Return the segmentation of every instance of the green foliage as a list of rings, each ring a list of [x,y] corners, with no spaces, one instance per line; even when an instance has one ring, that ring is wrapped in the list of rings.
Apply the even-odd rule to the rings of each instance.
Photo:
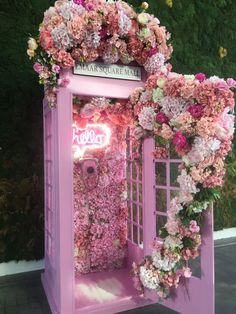
[[[0,261],[14,259],[28,259],[39,258],[43,256],[43,232],[42,224],[43,202],[42,188],[43,176],[42,108],[43,89],[38,85],[37,76],[34,72],[26,54],[28,36],[37,34],[39,24],[42,20],[44,11],[55,2],[51,0],[24,0],[18,1],[0,0],[0,94],[1,98],[0,107],[1,116],[0,129],[0,227]],[[166,26],[172,34],[172,41],[174,48],[173,58],[170,60],[174,71],[184,73],[204,72],[208,75],[218,75],[224,77],[236,77],[236,64],[235,60],[236,52],[236,2],[232,0],[173,0],[173,8],[168,7],[165,0],[149,0],[150,7],[149,12],[153,12],[160,18],[161,24]],[[232,157],[228,165],[228,175],[226,181],[226,185],[222,190],[223,196],[217,204],[216,217],[216,223],[217,227],[236,225],[236,213],[232,219],[233,208],[235,204],[235,171],[235,161]],[[220,59],[218,51],[221,46],[227,49],[228,54],[226,58]],[[135,0],[129,2],[136,6],[140,5],[143,1]]]

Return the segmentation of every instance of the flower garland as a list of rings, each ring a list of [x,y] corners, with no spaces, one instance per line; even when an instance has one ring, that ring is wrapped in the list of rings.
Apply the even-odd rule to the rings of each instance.
[[[146,12],[148,4],[144,2],[141,7],[142,13],[136,13],[132,7],[123,1],[89,0],[59,0],[44,13],[44,19],[39,28],[39,36],[35,39],[31,37],[28,41],[28,48],[27,53],[34,63],[34,70],[39,74],[39,83],[46,85],[46,93],[50,94],[48,97],[51,103],[55,102],[55,97],[56,87],[66,82],[58,82],[58,75],[61,69],[67,69],[73,67],[76,63],[91,62],[101,58],[104,63],[111,64],[120,61],[124,64],[128,64],[133,61],[143,66],[147,72],[154,73],[158,71],[170,57],[172,52],[172,47],[167,43],[170,38],[170,34],[166,31],[165,27],[161,26],[159,20]]]
[[[155,137],[158,145],[154,154],[155,158],[166,158],[168,154],[168,147],[173,146],[178,155],[182,158],[182,163],[179,168],[180,172],[177,181],[180,186],[179,195],[172,199],[170,207],[167,211],[167,223],[160,232],[161,241],[154,240],[151,256],[147,256],[139,265],[133,264],[133,274],[136,287],[156,290],[160,297],[168,297],[171,287],[178,287],[181,276],[187,278],[191,277],[191,271],[187,264],[188,260],[196,258],[199,254],[201,239],[200,228],[204,212],[209,206],[211,201],[219,197],[218,190],[223,184],[223,179],[225,174],[224,161],[231,148],[234,129],[234,117],[232,113],[235,104],[233,92],[229,89],[236,87],[236,82],[232,79],[224,80],[214,76],[207,79],[204,74],[200,73],[195,76],[178,74],[167,71],[149,77],[145,89],[136,89],[129,100],[133,107],[136,124],[134,135],[150,136]]]

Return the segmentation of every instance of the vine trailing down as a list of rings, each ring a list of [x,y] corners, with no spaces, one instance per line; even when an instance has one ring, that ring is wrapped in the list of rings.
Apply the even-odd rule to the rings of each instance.
[[[55,105],[56,101],[56,93],[58,85],[66,85],[68,81],[58,81],[59,72],[63,69],[68,69],[72,67],[77,63],[91,62],[101,58],[105,64],[112,64],[121,61],[124,65],[134,61],[143,66],[147,72],[154,73],[158,71],[170,57],[172,52],[172,46],[167,43],[171,36],[155,17],[145,12],[148,7],[147,3],[142,5],[140,13],[135,12],[134,8],[123,1],[89,0],[59,0],[44,13],[44,19],[39,28],[39,36],[35,39],[31,37],[28,41],[28,48],[27,53],[34,63],[34,70],[38,73],[40,84],[45,84],[45,92],[51,106]]]
[[[191,277],[191,270],[187,265],[188,260],[198,257],[201,243],[200,227],[203,219],[203,213],[209,206],[211,202],[219,197],[219,189],[223,184],[223,179],[225,174],[224,161],[231,148],[234,129],[234,117],[232,113],[235,105],[234,94],[231,89],[236,87],[236,83],[232,78],[226,81],[215,76],[207,78],[201,73],[194,76],[177,74],[168,71],[153,75],[148,78],[145,88],[136,89],[130,99],[133,109],[136,126],[133,132],[138,140],[148,136],[155,137],[158,145],[153,155],[158,159],[167,158],[170,145],[174,147],[176,152],[182,159],[177,180],[180,186],[180,192],[171,202],[170,207],[167,212],[168,216],[167,222],[160,232],[161,242],[155,238],[151,256],[147,256],[139,265],[133,264],[133,277],[135,286],[139,289],[144,287],[155,290],[161,298],[168,297],[171,287],[178,287],[181,276],[187,278]]]

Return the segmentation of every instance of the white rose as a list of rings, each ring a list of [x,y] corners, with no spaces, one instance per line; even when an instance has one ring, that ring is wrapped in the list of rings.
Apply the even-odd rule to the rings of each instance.
[[[37,49],[38,47],[38,45],[35,39],[31,37],[30,39],[29,37],[28,44],[28,48],[29,50],[33,50],[33,51]]]

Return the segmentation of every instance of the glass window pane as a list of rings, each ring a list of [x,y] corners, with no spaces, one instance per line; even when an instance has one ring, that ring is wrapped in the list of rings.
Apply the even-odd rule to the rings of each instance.
[[[127,165],[126,172],[127,180],[130,180],[130,176],[131,172],[130,174],[131,170],[130,172],[131,164],[128,160]]]
[[[170,159],[179,159],[180,158],[176,152],[175,148],[171,143],[170,146]]]
[[[138,184],[134,183],[132,185],[132,200],[137,201],[137,185]]]
[[[131,186],[130,182],[127,182],[127,197],[129,201],[131,197]]]
[[[138,244],[138,227],[135,225],[133,225],[133,242],[137,244]]]
[[[132,205],[133,211],[133,221],[138,222],[137,207],[137,205],[133,203]]]
[[[190,259],[188,262],[188,267],[190,267],[192,272],[192,276],[199,278],[201,278],[201,259],[199,255],[197,258],[193,260],[194,259]]]
[[[143,210],[142,206],[139,206],[139,223],[142,227],[143,223]]]
[[[132,241],[131,232],[131,224],[132,223],[128,222],[128,239]]]
[[[163,189],[156,189],[156,211],[165,212],[167,211],[167,191]]]
[[[143,230],[141,227],[139,230],[140,233],[139,242],[140,245],[143,245]]]
[[[157,185],[166,186],[166,163],[156,162],[155,166],[156,176],[156,183]]]
[[[177,178],[179,174],[179,169],[178,171],[179,163],[171,163],[170,166],[170,186],[179,186],[178,181],[177,183]]]
[[[142,186],[143,185],[139,184],[139,203],[142,204]]]
[[[171,200],[175,197],[179,195],[179,191],[177,190],[171,190],[170,193],[170,200]]]
[[[156,235],[159,236],[159,232],[161,229],[162,228],[163,228],[167,221],[167,217],[166,216],[156,215]]]
[[[132,162],[132,179],[135,180],[137,179],[137,167],[135,162]]]

